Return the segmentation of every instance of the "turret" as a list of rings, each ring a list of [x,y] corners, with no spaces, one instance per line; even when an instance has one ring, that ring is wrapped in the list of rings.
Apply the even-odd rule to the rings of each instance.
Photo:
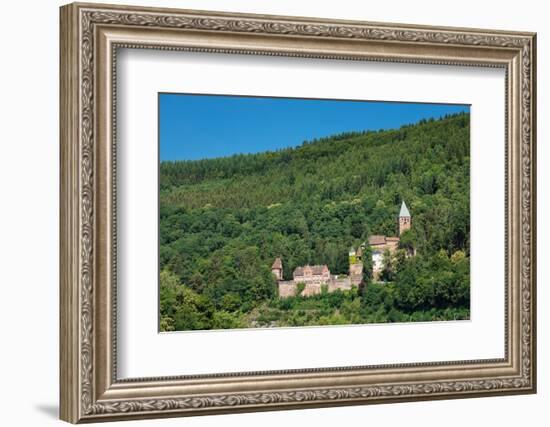
[[[404,201],[402,201],[402,203],[399,215],[399,235],[400,235],[405,231],[410,229],[411,227],[411,216],[409,211]]]
[[[280,257],[277,257],[274,262],[271,268],[272,273],[273,273],[278,281],[282,281],[283,279],[283,272],[282,261]]]
[[[363,249],[362,245],[360,245],[357,250],[356,253],[356,259],[358,260],[362,260],[363,253]]]
[[[350,265],[356,263],[356,252],[354,246],[350,247],[348,254],[349,263]]]
[[[362,249],[360,245],[357,251],[352,247],[349,252],[349,267],[350,281],[352,285],[357,286],[362,282],[363,276],[362,271],[363,273],[363,264],[361,260]]]

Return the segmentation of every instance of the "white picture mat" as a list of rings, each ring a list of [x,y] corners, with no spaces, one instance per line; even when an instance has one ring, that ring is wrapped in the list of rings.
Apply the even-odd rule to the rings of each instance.
[[[118,377],[124,378],[365,365],[498,358],[504,357],[504,168],[505,140],[504,69],[456,67],[215,54],[121,49],[118,54],[117,130],[118,230],[117,290],[118,294]],[[471,321],[239,330],[221,331],[158,333],[158,92],[199,93],[449,103],[471,104]]]

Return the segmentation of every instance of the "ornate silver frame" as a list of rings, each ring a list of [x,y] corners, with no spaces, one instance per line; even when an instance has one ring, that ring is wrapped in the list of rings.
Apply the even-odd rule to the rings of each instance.
[[[138,418],[146,418],[451,398],[536,392],[535,282],[536,278],[535,64],[536,36],[532,33],[433,27],[317,19],[88,4],[73,4],[61,7],[60,133],[61,137],[60,268],[60,418],[73,423]],[[503,67],[506,71],[506,193],[506,332],[504,359],[280,371],[184,377],[118,380],[116,374],[116,265],[115,152],[116,52],[118,47],[163,49],[340,59]]]

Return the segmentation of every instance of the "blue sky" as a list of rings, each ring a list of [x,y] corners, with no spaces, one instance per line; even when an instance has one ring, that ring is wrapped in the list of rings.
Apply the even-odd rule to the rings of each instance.
[[[470,110],[468,105],[355,101],[227,96],[178,94],[164,94],[159,94],[160,148],[160,160],[194,160],[227,156],[238,153],[254,153],[301,145],[303,141],[349,131],[374,130],[396,128],[404,124],[414,123],[423,118],[437,118],[446,114]]]

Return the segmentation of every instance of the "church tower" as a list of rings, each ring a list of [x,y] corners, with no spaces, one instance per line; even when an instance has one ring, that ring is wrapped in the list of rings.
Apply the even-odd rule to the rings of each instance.
[[[405,231],[410,229],[411,227],[411,216],[409,211],[404,201],[402,201],[401,210],[400,209],[399,220],[399,235],[400,235]]]

